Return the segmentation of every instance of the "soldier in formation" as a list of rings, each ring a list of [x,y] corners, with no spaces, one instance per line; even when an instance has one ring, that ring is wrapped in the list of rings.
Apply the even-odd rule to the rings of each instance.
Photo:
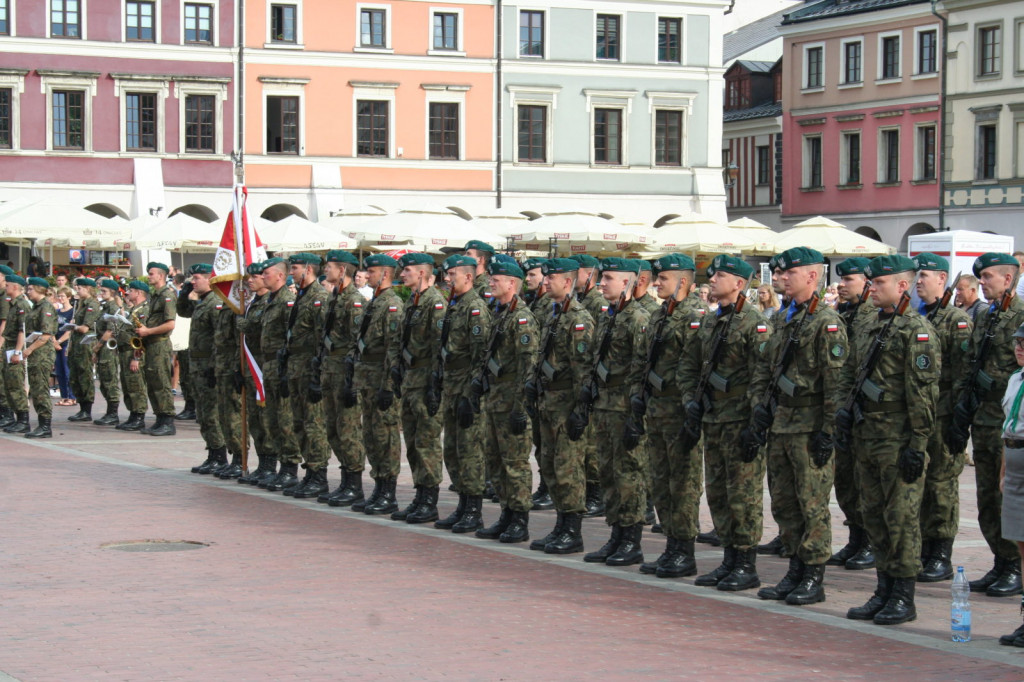
[[[175,291],[167,284],[168,265],[158,262],[149,262],[146,267],[151,292],[148,317],[135,333],[141,339],[146,357],[144,373],[149,401],[156,417],[153,426],[141,429],[140,433],[155,436],[171,436],[176,434],[174,408],[171,384],[173,361],[170,335],[174,328],[176,315]]]

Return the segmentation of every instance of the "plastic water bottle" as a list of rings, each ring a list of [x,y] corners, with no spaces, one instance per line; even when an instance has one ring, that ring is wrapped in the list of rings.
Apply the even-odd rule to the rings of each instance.
[[[958,566],[956,574],[952,583],[951,629],[952,641],[957,642],[971,642],[971,606],[969,601],[970,589],[969,584],[962,566]]]

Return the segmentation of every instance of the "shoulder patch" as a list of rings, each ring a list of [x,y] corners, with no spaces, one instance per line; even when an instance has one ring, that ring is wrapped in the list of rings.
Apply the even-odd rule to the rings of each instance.
[[[577,352],[582,353],[586,352],[587,348],[588,347],[586,342],[581,341],[577,344],[576,348]]]
[[[969,346],[969,342],[968,340],[964,340],[960,345],[961,345],[961,350],[965,352],[967,351]]]
[[[443,319],[439,319],[436,324],[438,329],[443,329],[444,321]]]
[[[480,325],[474,325],[471,330],[472,334],[476,336],[478,336],[482,333],[482,329]]]
[[[930,340],[930,334],[922,332],[916,334],[916,342],[926,342]]]
[[[827,324],[826,327],[826,332],[838,332],[839,328],[839,324]]]
[[[360,301],[354,301],[353,303],[353,307],[357,308],[361,308],[363,307],[363,303]]]
[[[434,309],[436,310],[440,310],[444,308],[444,304],[439,302],[434,304]]]
[[[694,322],[690,322],[689,327],[691,329],[699,329],[701,326],[701,322],[697,321],[692,321]]]
[[[286,304],[287,307],[293,307],[294,305],[294,301],[287,301]]]
[[[601,312],[607,312],[609,308],[609,306],[608,305],[604,305],[602,306],[601,307]]]
[[[223,304],[218,304],[215,306],[216,310],[220,310],[223,308]]]
[[[321,301],[317,300],[315,300],[313,304],[315,308],[316,307],[321,307],[322,304]]]
[[[837,343],[832,347],[830,352],[834,357],[839,358],[843,357],[845,351],[842,345]]]
[[[574,331],[578,332],[583,331],[585,330],[586,326],[585,324],[581,323],[574,325]]]
[[[520,342],[524,345],[528,345],[530,342],[531,338],[529,334],[523,334],[520,338]]]
[[[958,321],[957,324],[957,329],[965,329],[969,326],[967,321]]]
[[[526,318],[518,318],[518,323],[519,325],[523,325],[528,323],[528,319]]]
[[[915,360],[915,364],[918,368],[922,370],[928,370],[931,366],[931,360],[929,356],[925,354],[920,354]]]
[[[756,332],[759,333],[767,333],[769,327],[765,324],[757,324],[756,327]]]
[[[471,316],[479,316],[480,314],[480,310],[478,309],[473,309],[469,312]]]
[[[388,308],[388,312],[397,312],[398,308],[397,306],[389,306]]]

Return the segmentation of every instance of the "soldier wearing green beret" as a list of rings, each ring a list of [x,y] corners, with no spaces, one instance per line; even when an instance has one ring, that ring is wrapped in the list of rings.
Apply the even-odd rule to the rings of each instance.
[[[991,596],[1007,596],[1021,593],[1021,562],[1014,543],[1002,537],[1001,520],[1002,494],[1000,490],[1000,473],[1004,452],[1002,433],[1003,414],[1001,402],[1009,377],[1017,368],[1014,352],[1013,334],[1024,321],[1024,304],[1015,293],[1015,284],[1019,276],[1019,265],[1010,254],[986,253],[976,259],[973,269],[989,305],[978,311],[964,364],[969,370],[957,377],[953,390],[955,398],[952,423],[947,426],[945,441],[951,452],[963,451],[970,436],[973,447],[980,527],[994,558],[994,567],[981,578],[971,582],[971,591],[982,591]]]
[[[465,255],[476,261],[476,269],[474,281],[474,286],[479,296],[489,304],[493,296],[489,288],[490,279],[487,268],[495,254],[495,248],[488,243],[478,240],[472,240],[466,243],[464,250]]]
[[[215,292],[213,327],[214,336],[213,363],[216,388],[216,407],[222,435],[231,458],[227,464],[210,473],[224,480],[239,478],[242,474],[241,459],[242,454],[241,403],[241,394],[245,386],[241,368],[238,316],[230,306],[226,304],[219,292]]]
[[[942,353],[931,326],[918,313],[906,307],[917,264],[906,256],[886,256],[873,259],[865,271],[871,281],[870,294],[873,305],[880,309],[870,325],[854,337],[850,360],[843,366],[837,399],[842,406],[835,415],[836,446],[851,451],[855,457],[863,518],[875,555],[878,580],[876,592],[864,605],[848,610],[848,618],[890,625],[916,619],[914,599],[916,577],[920,569],[920,511],[928,444],[934,425]],[[879,348],[873,367],[866,363],[874,347]]]
[[[144,325],[136,330],[136,335],[142,340],[146,357],[144,371],[149,401],[156,417],[155,424],[139,432],[154,436],[171,436],[176,434],[174,405],[171,389],[173,362],[173,352],[169,336],[174,328],[176,315],[175,292],[167,283],[168,265],[151,261],[147,266],[147,274],[151,292],[148,316]]]
[[[129,283],[126,296],[128,305],[122,315],[130,321],[117,324],[115,332],[122,390],[126,406],[129,411],[129,419],[115,427],[120,431],[137,431],[146,427],[144,421],[147,408],[147,392],[144,369],[146,358],[142,348],[135,348],[132,343],[141,344],[135,332],[136,325],[144,325],[149,313],[149,284],[135,280]]]
[[[639,259],[630,259],[637,261],[640,268],[633,291],[634,301],[651,315],[652,315],[661,308],[661,303],[653,296],[649,292],[652,282],[652,265],[650,261]]]
[[[941,430],[937,428],[930,434],[921,509],[922,569],[917,578],[918,582],[935,582],[951,578],[954,574],[951,559],[953,543],[958,529],[959,511],[959,477],[965,465],[965,451],[951,452],[945,444]],[[953,284],[949,280],[949,263],[945,258],[931,253],[921,253],[913,259],[917,262],[916,291],[922,302],[918,312],[933,326],[941,351],[941,370],[936,417],[936,423],[947,423],[952,415],[953,405],[952,387],[954,379],[969,371],[965,361],[973,326],[969,314],[951,304],[950,298],[944,298],[945,290]]]
[[[704,438],[705,480],[707,500],[725,555],[720,566],[696,579],[697,586],[714,586],[723,591],[737,591],[760,586],[756,566],[756,547],[762,534],[765,463],[760,453],[744,447],[744,433],[756,395],[749,384],[770,337],[770,329],[765,318],[753,305],[746,305],[742,294],[754,269],[739,257],[720,254],[714,258],[709,269],[711,291],[720,305],[715,314],[705,316],[699,334],[698,351],[687,353],[682,359],[680,385],[686,416],[685,428],[689,440],[695,443],[702,430]]]
[[[106,413],[92,422],[101,426],[115,426],[119,424],[118,410],[120,403],[119,367],[117,349],[107,342],[114,341],[116,320],[112,319],[120,312],[121,308],[119,285],[115,280],[103,279],[98,282],[97,298],[99,302],[101,314],[97,320],[95,329],[96,339],[92,345],[92,361],[95,365],[100,391],[106,402]]]
[[[6,276],[6,293],[11,302],[3,335],[4,340],[3,347],[5,363],[3,371],[3,379],[7,400],[15,414],[3,429],[5,433],[24,434],[30,431],[28,404],[26,393],[26,374],[23,356],[28,318],[33,306],[25,294],[26,280],[18,275],[11,274]],[[7,358],[8,351],[12,355]]]
[[[249,352],[243,367],[243,375],[245,383],[246,417],[247,432],[252,439],[258,462],[257,467],[239,477],[238,484],[257,485],[262,481],[272,479],[276,474],[275,437],[267,428],[265,391],[266,376],[263,380],[263,394],[258,391],[250,359],[261,367],[261,320],[266,304],[268,291],[263,274],[263,262],[252,262],[246,269],[246,286],[250,294],[244,314],[237,322],[239,329],[242,333],[244,346]]]
[[[11,305],[11,299],[6,292],[6,276],[14,274],[13,270],[4,265],[0,265],[0,309],[0,339],[2,339],[7,324],[7,320]],[[15,416],[7,401],[6,395],[6,391],[3,387],[3,381],[0,377],[0,428],[5,428],[15,421]],[[0,341],[0,347],[2,347],[2,341]]]
[[[24,434],[26,438],[52,438],[51,424],[52,410],[52,402],[49,391],[49,380],[53,371],[56,356],[53,343],[58,327],[58,317],[54,307],[47,298],[50,287],[46,279],[31,276],[28,280],[27,295],[33,306],[27,316],[22,358],[27,363],[29,394],[38,419],[38,424],[36,428]],[[34,340],[28,341],[33,335],[37,335]]]
[[[547,286],[543,271],[543,266],[547,259],[541,258],[528,258],[523,265],[525,276],[526,293],[522,298],[528,305],[539,326],[550,311],[552,302],[550,297],[547,293]],[[547,484],[541,474],[538,487],[532,495],[532,510],[546,510],[554,507]],[[532,440],[537,453],[541,452],[540,433],[540,419],[531,419],[531,426]]]
[[[75,310],[72,321],[75,326],[70,339],[68,349],[68,357],[71,388],[78,400],[80,411],[69,417],[68,421],[77,422],[92,421],[91,411],[94,399],[95,389],[91,348],[96,331],[96,326],[102,314],[100,303],[95,297],[95,282],[92,278],[79,278],[73,280],[76,297]]]

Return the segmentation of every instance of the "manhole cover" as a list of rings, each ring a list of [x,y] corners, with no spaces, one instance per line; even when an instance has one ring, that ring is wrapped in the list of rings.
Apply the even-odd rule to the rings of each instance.
[[[110,549],[128,552],[170,552],[200,549],[208,546],[208,544],[196,541],[189,541],[181,540],[177,541],[165,540],[139,540],[133,541],[107,543],[101,546],[104,549]]]

